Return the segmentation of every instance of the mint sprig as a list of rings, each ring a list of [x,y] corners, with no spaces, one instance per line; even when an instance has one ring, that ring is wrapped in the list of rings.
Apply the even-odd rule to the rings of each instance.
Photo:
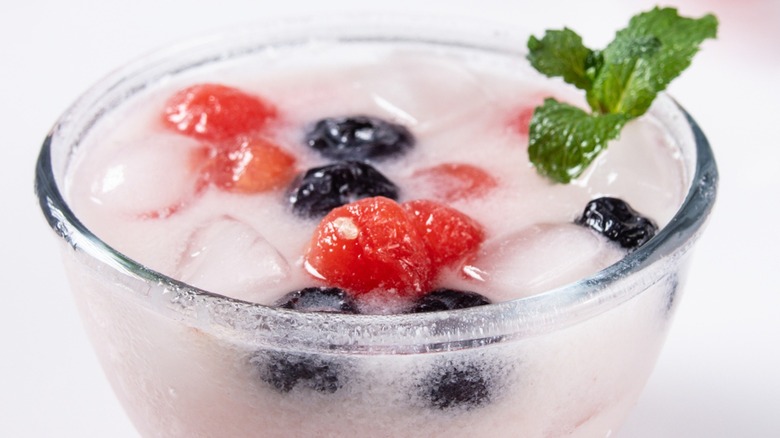
[[[558,77],[584,91],[592,113],[550,98],[534,111],[529,130],[529,158],[540,173],[558,182],[567,183],[581,174],[607,145],[610,140],[617,138],[627,122],[644,114],[661,91],[688,66],[703,40],[716,37],[718,21],[712,14],[698,19],[680,17],[675,8],[655,8],[633,17],[626,28],[617,32],[615,39],[602,51],[592,50],[583,45],[581,37],[569,29],[547,31],[542,39],[531,36],[528,41],[528,59],[533,67],[549,77]]]

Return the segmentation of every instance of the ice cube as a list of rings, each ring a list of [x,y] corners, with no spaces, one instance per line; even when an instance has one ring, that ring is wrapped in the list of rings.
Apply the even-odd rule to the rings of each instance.
[[[195,230],[191,236],[179,262],[177,278],[192,285],[205,290],[252,302],[267,303],[273,301],[278,295],[278,287],[290,274],[289,264],[281,254],[253,227],[229,216],[225,216],[214,220]]]
[[[364,93],[373,103],[380,112],[387,114],[397,122],[412,126],[420,133],[440,123],[453,119],[460,121],[464,117],[482,112],[486,106],[493,98],[478,73],[467,66],[455,65],[447,60],[434,59],[409,51],[391,55],[387,61],[396,67],[390,70],[383,66],[367,66],[364,73],[355,83],[356,91]]]
[[[199,143],[183,136],[159,133],[154,136],[150,135],[122,146],[118,153],[105,157],[89,186],[91,200],[102,207],[135,216],[165,216],[182,207],[194,197],[199,176],[196,170],[196,159]]]
[[[626,254],[620,247],[587,228],[575,224],[574,223],[534,225],[485,245],[475,261],[465,268],[465,272],[476,280],[485,282],[487,287],[496,291],[495,301],[503,301],[528,296],[558,287],[595,273],[621,259]]]
[[[646,216],[652,211],[652,220],[661,225],[668,223],[680,205],[673,200],[684,198],[686,183],[680,171],[682,158],[674,143],[659,126],[648,119],[641,122],[627,124],[619,139],[611,143],[608,149],[604,151],[575,183],[586,189],[592,198],[608,195],[626,200],[636,210]],[[634,146],[646,142],[649,147],[638,148]],[[630,172],[622,171],[617,169],[630,169]]]

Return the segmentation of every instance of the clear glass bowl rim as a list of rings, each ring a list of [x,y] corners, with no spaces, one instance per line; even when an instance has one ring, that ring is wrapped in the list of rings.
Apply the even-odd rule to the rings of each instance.
[[[460,349],[531,336],[570,326],[608,310],[634,297],[676,265],[699,236],[714,204],[718,180],[718,172],[709,143],[694,119],[669,96],[663,94],[658,98],[678,111],[690,128],[696,156],[690,188],[681,207],[668,225],[646,244],[617,263],[587,278],[531,297],[464,310],[408,315],[344,315],[296,312],[241,301],[196,288],[149,269],[110,247],[82,224],[62,196],[52,162],[52,148],[74,146],[62,140],[76,128],[88,129],[93,119],[74,126],[73,119],[95,109],[90,106],[104,95],[121,94],[124,84],[158,64],[186,69],[227,56],[238,56],[271,46],[305,43],[313,39],[333,39],[337,41],[409,41],[475,48],[523,56],[522,46],[528,35],[505,24],[414,16],[384,15],[362,15],[357,23],[352,16],[328,17],[297,17],[210,34],[156,51],[118,69],[90,88],[61,116],[43,143],[36,167],[35,191],[44,215],[53,229],[77,253],[99,262],[130,281],[155,284],[149,295],[137,294],[137,300],[155,311],[201,329],[252,344],[285,345],[291,348],[354,352],[411,352]],[[186,56],[193,56],[196,61],[180,62]],[[99,118],[106,107],[92,115]]]

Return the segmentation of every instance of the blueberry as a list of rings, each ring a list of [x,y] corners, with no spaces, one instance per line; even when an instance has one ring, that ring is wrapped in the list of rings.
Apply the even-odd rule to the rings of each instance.
[[[334,393],[343,386],[342,376],[347,374],[344,365],[319,355],[271,351],[264,354],[257,354],[251,359],[251,363],[256,366],[260,374],[261,379],[269,384],[279,391],[285,393],[290,392],[293,388],[298,387],[324,393]]]
[[[415,141],[413,136],[408,129],[400,125],[389,122],[376,117],[357,115],[348,117],[326,118],[318,121],[306,135],[306,143],[326,157],[338,160],[355,160],[378,159],[401,154],[413,147]]]
[[[493,395],[493,388],[490,380],[486,374],[484,367],[473,361],[458,361],[446,360],[439,363],[427,374],[419,387],[419,394],[428,405],[437,409],[446,410],[454,408],[459,408],[468,410],[482,406],[490,402]]]
[[[437,363],[425,377],[420,385],[420,396],[432,407],[444,410],[457,407],[471,409],[484,405],[491,400],[493,389],[486,374],[485,367],[478,361],[460,361],[444,360]],[[415,302],[411,312],[418,313],[460,309],[490,304],[489,300],[479,293],[442,288],[433,291],[420,298]],[[492,337],[478,340],[470,340],[463,343],[463,347],[474,347],[499,341],[501,337]]]
[[[433,291],[423,296],[416,301],[411,311],[413,313],[418,313],[440,311],[461,309],[490,304],[489,300],[480,294],[473,292],[441,288]]]
[[[270,351],[265,353],[259,353],[250,359],[251,363],[256,366],[262,379],[281,392],[289,392],[297,386],[325,393],[333,393],[342,386],[341,376],[345,374],[344,365],[320,355],[286,352]],[[276,302],[277,307],[307,312],[350,313],[358,313],[357,307],[351,297],[343,289],[332,287],[310,287],[288,293]]]
[[[395,200],[398,200],[398,187],[369,164],[356,161],[344,161],[308,170],[294,185],[289,197],[293,210],[297,215],[310,218],[323,216],[335,208],[364,198],[381,196]]]
[[[630,250],[634,250],[645,243],[654,236],[658,229],[657,225],[651,220],[642,216],[628,205],[625,201],[615,198],[604,197],[589,201],[581,217],[577,219],[576,223],[589,227],[625,248]]]
[[[341,289],[334,287],[310,287],[291,292],[281,298],[276,304],[277,307],[307,312],[320,312],[357,314],[358,310],[351,296]]]
[[[462,309],[490,304],[491,302],[485,297],[475,292],[457,290],[444,288],[440,288],[428,293],[415,301],[408,313],[422,313]],[[453,346],[457,345],[466,348],[470,348],[478,346],[492,344],[502,340],[504,336],[492,336],[488,337],[475,339],[468,339],[450,343]]]

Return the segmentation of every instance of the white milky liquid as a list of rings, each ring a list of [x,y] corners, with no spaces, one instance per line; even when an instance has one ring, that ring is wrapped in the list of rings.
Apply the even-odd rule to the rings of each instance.
[[[615,141],[579,181],[569,185],[554,184],[538,175],[526,158],[527,136],[517,130],[513,119],[551,93],[550,82],[529,73],[521,60],[512,62],[499,58],[476,59],[462,54],[442,53],[439,57],[412,47],[390,51],[375,48],[351,57],[338,46],[308,47],[305,58],[297,51],[268,54],[260,69],[244,62],[167,85],[137,99],[102,125],[81,151],[81,160],[68,185],[72,205],[85,224],[110,245],[155,270],[209,291],[268,305],[288,291],[320,284],[305,274],[300,261],[318,221],[300,219],[291,214],[284,189],[258,195],[230,194],[211,187],[203,194],[195,193],[197,175],[187,166],[189,154],[200,145],[199,141],[167,131],[159,121],[167,98],[190,83],[219,81],[264,98],[280,108],[282,122],[273,135],[296,159],[299,172],[328,162],[302,144],[305,130],[320,118],[356,114],[375,115],[407,126],[417,138],[416,148],[405,156],[375,164],[378,169],[400,187],[400,201],[434,197],[423,179],[412,177],[417,170],[443,163],[470,163],[488,170],[499,186],[481,198],[456,201],[452,205],[484,225],[488,237],[472,269],[481,271],[478,279],[464,282],[454,275],[449,286],[462,286],[501,301],[538,293],[592,274],[618,260],[624,252],[591,232],[571,225],[590,199],[605,195],[621,198],[663,226],[679,207],[683,194],[682,167],[660,128],[648,119],[630,123],[619,141]],[[184,207],[164,219],[143,219],[146,214],[180,204]],[[580,96],[568,96],[577,104]]]
[[[230,194],[211,188],[200,194],[184,162],[199,142],[167,131],[158,121],[166,99],[177,90],[198,82],[220,82],[262,97],[277,106],[284,122],[273,135],[296,156],[299,172],[327,162],[302,144],[303,129],[320,118],[353,114],[375,115],[406,125],[418,139],[415,149],[401,158],[382,162],[377,168],[401,188],[400,201],[430,197],[430,188],[411,177],[418,169],[445,162],[471,163],[487,169],[499,184],[483,198],[457,201],[452,205],[482,223],[488,238],[471,264],[472,278],[452,274],[445,285],[475,290],[497,302],[540,293],[591,274],[620,259],[625,252],[590,231],[572,223],[590,199],[606,195],[622,198],[661,226],[670,220],[683,198],[685,176],[677,153],[662,129],[650,118],[634,121],[581,178],[570,185],[555,185],[539,176],[527,161],[527,137],[512,127],[512,119],[550,94],[579,104],[581,97],[529,71],[524,60],[457,49],[436,49],[412,45],[350,47],[316,44],[303,47],[270,50],[254,59],[199,70],[154,87],[108,115],[81,146],[67,184],[68,200],[85,225],[110,245],[148,267],[213,292],[268,305],[289,291],[315,284],[302,267],[302,255],[317,223],[291,215],[283,190],[259,195]],[[587,321],[549,333],[475,349],[414,355],[373,354],[311,354],[310,359],[328,362],[339,371],[340,386],[331,393],[298,386],[285,393],[262,377],[275,351],[291,354],[277,346],[268,350],[195,329],[139,305],[118,285],[105,286],[101,277],[72,260],[68,263],[78,302],[110,380],[138,430],[145,436],[219,437],[606,437],[613,434],[635,401],[650,372],[663,339],[677,279],[674,273],[629,302]],[[427,387],[438,371],[479,368],[490,402],[444,409],[430,406]],[[143,216],[176,205],[183,206],[168,217],[152,219]]]

